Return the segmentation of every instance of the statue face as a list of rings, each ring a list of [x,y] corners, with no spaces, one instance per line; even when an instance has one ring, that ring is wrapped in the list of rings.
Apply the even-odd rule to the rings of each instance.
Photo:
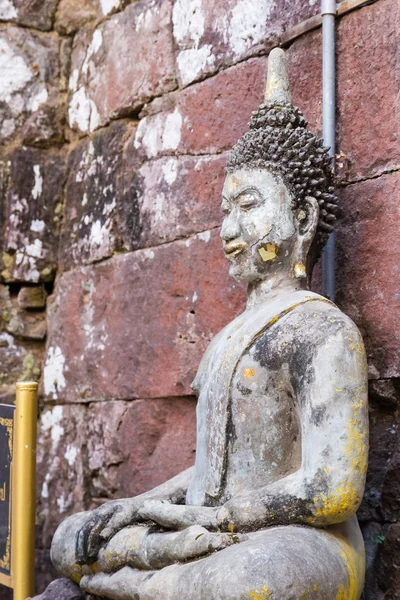
[[[293,250],[298,236],[298,226],[292,207],[292,196],[282,179],[277,175],[264,169],[250,170],[241,169],[227,175],[223,190],[222,209],[225,215],[222,225],[221,234],[225,255],[230,263],[230,275],[239,280],[251,282],[264,279],[274,274],[283,273],[291,268]]]

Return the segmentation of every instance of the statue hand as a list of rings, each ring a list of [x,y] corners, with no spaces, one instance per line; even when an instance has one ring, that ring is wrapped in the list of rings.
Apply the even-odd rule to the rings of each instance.
[[[141,520],[138,515],[138,511],[143,502],[136,501],[136,499],[121,499],[107,502],[89,513],[87,520],[77,535],[75,549],[77,564],[92,564],[96,559],[102,543],[110,538],[123,528],[137,521]]]
[[[184,505],[174,505],[166,501],[149,500],[145,502],[138,512],[139,516],[144,520],[150,520],[158,524],[166,529],[181,530],[196,525],[203,527],[210,531],[218,530],[218,521],[217,517],[220,507],[211,507]]]
[[[263,502],[262,503],[255,493],[247,495],[237,496],[232,498],[221,507],[218,512],[218,527],[221,531],[240,532],[253,531],[265,527],[268,522],[268,513],[267,508]]]

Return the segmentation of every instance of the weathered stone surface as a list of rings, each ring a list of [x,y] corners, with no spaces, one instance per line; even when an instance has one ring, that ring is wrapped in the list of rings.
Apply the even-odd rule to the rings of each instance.
[[[0,248],[3,252],[4,245],[4,241],[6,228],[7,210],[7,194],[9,182],[10,168],[9,162],[5,159],[0,161]]]
[[[99,498],[130,497],[157,486],[193,464],[195,449],[195,401],[192,397],[171,399],[139,400],[132,402],[103,402],[90,405],[88,412],[88,463],[90,475],[90,496],[95,501]]]
[[[382,521],[382,495],[386,493],[388,472],[392,473],[393,469],[391,465],[394,460],[394,455],[398,433],[398,428],[395,416],[392,412],[386,412],[378,410],[373,404],[370,411],[370,445],[367,480],[366,487],[362,504],[358,512],[358,517],[362,522],[373,521]]]
[[[38,478],[37,485],[38,495],[37,499],[38,529],[37,543],[44,548],[48,548],[55,529],[58,525],[67,515],[85,508],[87,490],[85,485],[86,443],[86,407],[79,405],[73,406],[56,406],[46,407],[41,415],[38,426],[38,445],[37,454]]]
[[[266,0],[175,0],[173,12],[173,33],[178,50],[176,58],[180,85],[185,86],[200,78],[216,72],[223,66],[230,65],[245,58],[265,51],[279,44],[280,36],[284,30],[302,21],[318,11],[318,5],[314,2],[309,2],[280,0],[276,1]]]
[[[400,31],[397,24],[400,18],[400,8],[398,0],[390,0],[350,13],[340,20],[338,28],[338,78],[339,148],[348,160],[347,177],[350,180],[373,176],[386,170],[400,167],[400,121],[398,113],[398,93],[400,85],[400,71],[398,61],[398,50],[400,43]]]
[[[287,51],[286,54],[288,60],[290,83],[293,104],[299,106],[305,117],[309,123],[309,129],[319,135],[322,135],[322,57],[322,40],[321,29],[310,32],[307,36],[302,36],[293,43]]]
[[[28,146],[33,146],[42,148],[46,148],[52,145],[58,145],[63,142],[64,137],[63,128],[65,124],[65,108],[62,104],[61,106],[45,106],[34,113],[29,117],[23,126],[21,133],[23,143]]]
[[[153,488],[194,464],[196,431],[196,403],[194,398],[182,397],[168,400],[159,399],[153,400],[140,400],[129,405],[121,426],[121,446],[124,454],[127,458],[121,466],[119,480],[120,493],[129,497]]]
[[[31,599],[32,600],[83,600],[84,597],[80,590],[78,586],[77,586],[68,579],[62,578],[54,581],[49,585],[43,593]]]
[[[54,15],[56,10],[58,0],[0,0],[0,21],[12,22],[41,30],[46,31],[51,30]]]
[[[49,584],[59,577],[52,563],[50,558],[50,554],[49,550],[44,549],[36,548],[35,553],[35,592],[37,593],[41,592],[46,589]]]
[[[190,393],[189,387],[207,343],[242,307],[244,298],[243,288],[229,279],[218,231],[206,231],[186,240],[115,257],[93,267],[80,268],[62,275],[59,279],[50,310],[48,345],[44,381],[46,397],[71,402],[86,400],[168,397]]]
[[[43,285],[37,286],[22,286],[18,294],[18,304],[21,308],[26,309],[43,309],[46,305],[47,293],[45,290]]]
[[[13,307],[8,286],[0,285],[0,311],[1,325],[1,329],[4,330],[6,325],[9,321],[12,315]]]
[[[397,324],[400,318],[400,297],[397,287],[400,253],[398,238],[397,224],[399,217],[400,173],[392,173],[378,178],[348,186],[340,191],[340,201],[344,216],[337,237],[338,258],[337,283],[338,290],[337,301],[340,307],[355,320],[365,337],[371,378],[376,379],[381,378],[400,377],[400,349],[398,341]]]
[[[142,1],[129,6],[121,13],[117,14],[98,27],[92,34],[82,31],[77,34],[72,57],[70,84],[71,95],[68,112],[70,126],[82,132],[93,131],[113,118],[131,113],[154,97],[176,88],[171,26],[171,1],[151,0],[150,2]]]
[[[398,65],[399,30],[397,26],[399,7],[397,0],[389,0],[376,6],[368,6],[348,14],[338,20],[337,57],[337,117],[337,137],[336,146],[338,179],[344,181],[352,181],[372,176],[399,167],[400,121],[397,117],[398,107],[397,95],[400,84],[400,72]],[[296,40],[287,51],[290,69],[293,102],[300,107],[313,129],[320,133],[322,129],[322,93],[321,30],[316,30]]]
[[[11,318],[7,325],[6,330],[17,338],[25,339],[28,340],[41,341],[45,338],[47,329],[46,316],[44,312],[32,314],[25,311],[16,311],[14,315]]]
[[[373,522],[368,522],[366,523],[361,523],[361,528],[365,544],[366,558],[366,573],[365,584],[363,593],[365,600],[378,600],[382,595],[382,590],[380,590],[377,579],[376,568],[377,556],[381,545],[385,537],[386,526],[381,523]]]
[[[95,503],[97,499],[119,496],[120,470],[123,462],[130,454],[124,455],[121,438],[121,430],[124,426],[125,417],[130,403],[128,402],[110,400],[90,405],[88,411],[88,434],[87,439],[88,467],[90,474],[90,497]],[[137,443],[133,436],[130,441],[131,449]],[[130,480],[134,479],[131,472],[129,476]]]
[[[192,86],[178,95],[174,94],[172,99],[166,98],[167,109],[163,112],[142,118],[134,138],[134,146],[146,156],[152,158],[162,154],[180,153],[199,154],[211,154],[230,149],[247,129],[247,124],[252,112],[262,101],[264,91],[266,63],[265,58],[257,58],[220,72],[214,77]],[[175,107],[170,108],[171,100],[175,102]]]
[[[99,15],[99,0],[87,0],[83,3],[78,0],[60,0],[57,10],[55,22],[55,29],[64,35],[73,33],[83,27],[88,23],[96,19]]]
[[[6,281],[14,280],[32,282],[53,280],[57,264],[57,256],[59,223],[62,211],[62,188],[64,180],[64,159],[61,153],[23,148],[14,151],[10,156],[11,182],[8,193],[8,203],[6,217],[6,230],[1,263],[1,277]]]
[[[70,34],[84,27],[87,23],[99,20],[114,13],[123,9],[129,2],[129,0],[87,0],[83,3],[78,0],[61,0],[58,5],[55,24],[55,28],[63,34]]]
[[[47,327],[45,311],[37,312],[28,311],[21,307],[15,295],[11,296],[8,289],[4,286],[0,286],[0,315],[1,329],[13,335],[14,337],[29,340],[34,340],[39,341],[45,338]]]
[[[386,521],[400,521],[400,454],[399,431],[399,424],[396,425],[395,431],[397,435],[397,444],[390,462],[387,469],[381,501],[381,509],[383,517]]]
[[[392,379],[390,380],[372,380],[370,386],[369,395],[370,393],[370,398],[373,403],[386,409],[396,409],[400,403],[400,379]]]
[[[225,173],[226,156],[210,157],[167,157],[154,161],[144,163],[140,168],[136,166],[137,154],[130,144],[132,152],[128,151],[124,159],[123,174],[119,181],[118,206],[123,208],[119,213],[120,230],[124,248],[130,250],[145,246],[157,245],[219,226],[222,220],[221,205],[221,194]]]
[[[8,27],[2,26],[0,32],[0,141],[12,136],[23,122],[45,104],[53,105],[59,102],[59,43],[58,36],[54,34],[45,34],[33,33],[28,29],[14,26]]]
[[[379,548],[378,563],[377,568],[378,580],[381,590],[385,592],[385,600],[399,600],[400,596],[400,523],[396,523],[389,526],[383,541]]]
[[[92,138],[81,142],[72,151],[69,158],[68,169],[69,174],[65,188],[65,198],[64,219],[61,233],[60,250],[60,262],[64,269],[72,265],[88,263],[110,256],[120,247],[119,233],[117,227],[117,213],[124,210],[127,217],[127,227],[131,227],[130,210],[135,211],[134,198],[126,197],[124,207],[117,199],[117,177],[122,167],[122,151],[124,141],[131,128],[122,121],[96,133]],[[135,172],[130,171],[130,178],[134,180]]]
[[[43,349],[35,345],[24,344],[6,332],[0,332],[0,397],[2,402],[12,402],[15,396],[15,384],[17,381],[38,380],[40,375]]]

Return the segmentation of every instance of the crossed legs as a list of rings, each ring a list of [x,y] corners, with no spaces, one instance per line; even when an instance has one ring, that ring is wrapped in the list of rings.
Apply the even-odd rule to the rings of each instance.
[[[74,550],[57,542],[57,556],[53,555],[53,562],[63,575],[77,581],[85,591],[112,600],[190,600],[304,600],[359,600],[364,574],[363,543],[357,520],[353,517],[349,522],[322,530],[294,525],[274,527],[240,537],[209,532],[196,526],[180,532],[154,533],[143,527],[129,527],[117,533],[100,552],[98,562],[89,567],[74,564]],[[61,525],[55,536],[63,536],[63,527],[74,527],[77,531],[86,515],[81,513],[70,518]],[[200,555],[207,555],[196,560],[190,559]]]

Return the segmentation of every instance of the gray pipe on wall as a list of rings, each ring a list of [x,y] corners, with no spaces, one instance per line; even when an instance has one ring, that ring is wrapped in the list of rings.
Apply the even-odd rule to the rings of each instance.
[[[325,146],[331,147],[329,152],[334,161],[335,154],[335,109],[336,105],[335,98],[335,34],[336,0],[322,0],[321,4],[322,26],[322,47],[323,83],[322,96],[323,138]],[[323,252],[322,263],[322,280],[324,293],[330,300],[335,301],[335,234],[331,233]]]

